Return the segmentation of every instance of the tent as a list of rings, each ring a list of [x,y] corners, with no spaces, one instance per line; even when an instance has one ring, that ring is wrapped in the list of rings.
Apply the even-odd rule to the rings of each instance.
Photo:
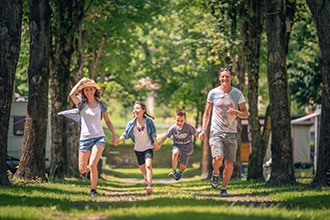
[[[292,126],[293,125],[298,123],[302,123],[308,121],[308,120],[313,122],[313,126],[312,126],[314,134],[314,168],[316,171],[317,157],[318,141],[319,135],[319,131],[320,127],[319,124],[321,112],[321,106],[319,105],[313,113],[291,121]]]
[[[294,163],[309,164],[311,163],[310,153],[310,142],[312,137],[311,133],[314,133],[314,147],[315,145],[314,154],[314,168],[316,168],[316,159],[318,143],[319,123],[319,117],[321,113],[321,109],[319,105],[314,113],[292,120],[291,119],[291,124],[292,128],[291,131],[293,151]],[[265,157],[265,161],[268,161],[271,157],[271,146],[270,148],[271,140],[271,135],[270,133],[269,141]]]

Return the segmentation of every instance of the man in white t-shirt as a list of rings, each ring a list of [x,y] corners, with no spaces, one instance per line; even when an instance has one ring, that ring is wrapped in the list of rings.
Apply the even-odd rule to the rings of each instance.
[[[213,188],[217,188],[220,171],[219,171],[224,159],[225,167],[223,173],[223,181],[219,196],[223,197],[227,196],[227,192],[226,187],[232,175],[234,162],[236,162],[237,140],[237,133],[236,129],[237,125],[237,117],[245,119],[249,116],[247,111],[245,99],[241,91],[231,85],[232,78],[232,74],[229,67],[222,67],[219,72],[219,80],[221,84],[220,86],[213,89],[208,93],[206,105],[202,121],[202,131],[199,135],[200,140],[204,140],[206,131],[211,116],[210,138],[209,143],[213,160],[212,161],[213,170],[211,180],[211,185]],[[211,115],[211,110],[212,112],[212,118]]]

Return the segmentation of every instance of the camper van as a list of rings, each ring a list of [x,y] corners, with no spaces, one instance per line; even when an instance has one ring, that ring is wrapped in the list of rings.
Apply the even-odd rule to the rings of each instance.
[[[25,121],[27,108],[27,103],[26,99],[20,98],[12,102],[10,117],[8,133],[7,154],[7,167],[8,165],[8,158],[13,161],[21,158],[24,130]],[[46,163],[46,168],[48,168],[50,164],[50,148],[51,144],[50,127],[50,123],[48,123],[47,128],[47,132],[46,149],[45,153]],[[47,121],[50,122],[50,120]]]

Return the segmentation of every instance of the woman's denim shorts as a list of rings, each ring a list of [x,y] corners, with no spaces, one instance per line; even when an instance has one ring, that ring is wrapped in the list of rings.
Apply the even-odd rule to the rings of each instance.
[[[106,146],[106,138],[103,136],[100,137],[92,138],[81,140],[79,142],[79,152],[89,152],[91,151],[93,146],[96,145],[100,145],[104,147]]]

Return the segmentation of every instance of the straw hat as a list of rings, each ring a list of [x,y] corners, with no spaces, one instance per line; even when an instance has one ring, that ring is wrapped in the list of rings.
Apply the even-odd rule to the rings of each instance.
[[[92,80],[84,83],[80,86],[79,87],[79,91],[80,91],[86,87],[94,87],[98,90],[100,90],[100,86],[96,83],[94,82],[96,81]]]

